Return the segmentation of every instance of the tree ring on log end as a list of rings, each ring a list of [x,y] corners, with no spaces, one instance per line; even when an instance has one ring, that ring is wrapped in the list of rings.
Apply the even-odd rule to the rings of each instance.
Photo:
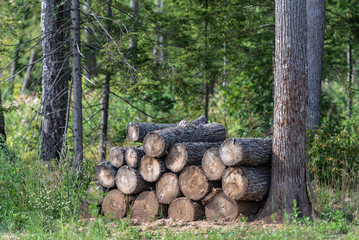
[[[226,169],[223,174],[222,181],[222,188],[225,194],[231,198],[238,200],[244,195],[247,190],[248,186],[248,180],[241,169],[237,167],[233,167]]]
[[[159,178],[163,172],[163,167],[159,159],[154,157],[152,157],[145,155],[147,156],[142,157],[139,168],[139,171],[143,179],[148,182],[156,182]]]
[[[202,159],[202,168],[207,178],[211,181],[220,180],[226,167],[221,160],[219,154],[218,148],[212,148],[208,150],[207,150],[204,155]]]
[[[114,186],[115,178],[112,171],[108,168],[101,167],[98,171],[98,173],[97,178],[99,182],[102,186],[106,188],[110,188]]]
[[[193,200],[202,200],[207,194],[209,189],[209,185],[208,181],[201,168],[197,166],[189,166],[184,169],[181,173],[179,178],[179,182],[180,188],[183,194],[187,197]]]
[[[243,150],[241,144],[234,138],[229,138],[223,142],[219,150],[220,156],[222,160],[225,165],[230,166],[234,165],[242,160],[243,156]]]
[[[174,144],[170,149],[169,153],[166,157],[165,163],[167,168],[174,172],[179,172],[185,167],[187,160],[187,152],[186,147],[180,144]]]
[[[127,166],[123,166],[118,170],[116,178],[116,184],[119,190],[125,194],[130,194],[134,192],[137,186],[137,177],[134,171],[134,170]]]
[[[121,192],[118,190],[111,190],[106,196],[103,201],[103,211],[105,216],[110,216],[115,218],[118,219],[125,217],[128,211],[128,207],[125,195]]]
[[[109,155],[110,161],[110,162],[114,167],[118,168],[122,166],[124,162],[124,152],[122,148],[116,147],[112,147],[110,151],[110,157]]]
[[[158,134],[153,132],[149,132],[145,137],[143,143],[143,149],[148,156],[154,157],[158,157],[162,155],[165,149],[165,142],[162,137]]]
[[[135,124],[131,122],[127,127],[127,134],[130,140],[134,142],[138,141],[140,136],[139,129],[136,125],[137,124]]]

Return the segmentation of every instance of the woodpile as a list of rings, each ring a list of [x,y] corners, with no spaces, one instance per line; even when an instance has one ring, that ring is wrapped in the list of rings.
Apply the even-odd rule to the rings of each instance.
[[[221,123],[208,123],[205,117],[201,117],[191,122],[183,121],[176,124],[164,124],[132,123],[128,124],[128,138],[134,142],[140,142],[143,146],[125,148],[115,147],[111,149],[109,160],[98,165],[95,170],[97,182],[96,188],[89,190],[97,196],[103,195],[83,202],[89,205],[91,201],[98,206],[102,205],[102,213],[106,216],[118,219],[128,217],[142,221],[152,221],[160,217],[168,217],[175,220],[188,221],[193,221],[206,218],[211,221],[232,221],[240,217],[251,217],[257,213],[265,201],[269,190],[271,157],[272,153],[272,139],[248,138],[232,138],[226,139],[226,131]]]

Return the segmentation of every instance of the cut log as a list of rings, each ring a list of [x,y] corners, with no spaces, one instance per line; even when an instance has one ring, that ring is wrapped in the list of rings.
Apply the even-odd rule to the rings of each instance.
[[[164,159],[161,159],[145,155],[141,160],[139,168],[139,171],[144,180],[148,182],[156,182],[165,171],[166,170],[165,166]]]
[[[155,131],[148,133],[145,137],[143,141],[143,149],[148,156],[156,157],[164,155],[166,151],[168,151],[171,146],[176,143],[187,142],[219,142],[224,141],[226,136],[226,132],[224,127],[221,123],[201,124],[196,124],[184,121],[181,121],[178,126]]]
[[[203,199],[213,187],[218,187],[220,186],[220,182],[209,182],[205,176],[203,171],[200,167],[196,166],[187,166],[181,173],[179,177],[179,185],[182,192],[185,196],[192,200],[198,201]]]
[[[213,189],[212,191],[202,202],[205,206],[205,213],[207,220],[212,221],[233,221],[238,217],[239,213],[239,207],[237,201],[234,200],[229,197],[220,189]]]
[[[173,219],[174,220],[191,221],[195,221],[201,219],[204,215],[204,209],[203,205],[199,202],[196,202],[189,199],[185,197],[181,197],[174,200],[170,205],[168,211],[168,217]]]
[[[125,165],[120,168],[117,173],[116,178],[116,185],[121,192],[125,194],[138,194],[144,191],[149,190],[149,188],[155,186],[153,185],[155,184],[144,181],[139,172],[135,169],[129,167],[129,166]]]
[[[128,166],[129,166],[133,168],[137,168],[141,159],[145,154],[145,153],[142,148],[142,146],[137,146],[139,147],[132,148],[128,148],[126,151],[125,160]]]
[[[99,206],[102,204],[104,196],[104,192],[105,193],[109,190],[105,188],[98,183],[95,183],[87,189],[87,200],[91,202],[96,203],[97,206]]]
[[[236,200],[244,200],[261,201],[268,192],[270,183],[270,168],[239,167],[232,167],[225,170],[222,179],[222,188],[226,195]]]
[[[225,165],[230,166],[263,166],[270,165],[271,161],[272,151],[272,139],[258,138],[229,138],[223,142],[219,150],[220,155],[221,159]]]
[[[209,148],[218,147],[221,145],[221,142],[184,142],[182,143],[176,143],[170,148],[169,153],[166,157],[165,164],[166,162],[166,167],[172,171],[177,173],[183,170],[184,167],[192,165],[201,165],[203,155]]]
[[[176,174],[172,173],[166,173],[161,176],[161,178],[157,181],[156,186],[156,195],[160,203],[166,204],[170,204],[173,200],[177,198],[182,194],[180,190],[178,181],[178,177]]]
[[[109,161],[108,161],[100,163],[96,168],[95,171],[96,178],[100,185],[107,189],[115,187],[115,177],[117,173],[118,168],[117,168],[112,165],[111,165]]]
[[[145,191],[138,195],[138,196],[131,207],[131,218],[136,219],[140,221],[152,221],[156,219],[158,217],[162,215],[167,215],[165,212],[167,207],[162,205],[159,203],[154,191]],[[163,211],[162,213],[160,212]]]
[[[128,139],[134,142],[142,142],[145,136],[150,132],[167,128],[174,127],[178,125],[178,123],[172,124],[160,124],[142,123],[138,123],[132,122],[128,125],[127,130]],[[191,122],[198,124],[205,123],[207,123],[207,118],[206,120],[205,116],[202,116],[197,119]]]
[[[204,173],[208,180],[213,181],[221,180],[224,171],[226,167],[220,159],[219,150],[218,148],[211,148],[204,153],[202,160],[202,168],[204,172]]]
[[[250,217],[258,213],[259,210],[263,205],[262,201],[258,202],[254,201],[243,201],[239,200],[241,201],[237,201],[239,210],[239,216],[242,217]]]
[[[121,191],[117,190],[111,190],[106,196],[103,201],[103,207],[102,205],[103,212],[105,216],[117,219],[121,219],[121,218],[125,217],[129,209],[129,204],[130,204],[129,200]]]
[[[113,166],[117,168],[121,167],[124,163],[124,157],[126,152],[126,148],[114,147],[112,149],[111,147],[109,158],[110,158],[110,162]]]

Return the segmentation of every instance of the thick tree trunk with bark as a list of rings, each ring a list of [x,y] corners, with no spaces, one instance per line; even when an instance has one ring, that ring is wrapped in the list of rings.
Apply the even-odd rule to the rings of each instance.
[[[120,166],[124,165],[125,160],[124,159],[126,151],[126,148],[114,147],[112,149],[111,147],[110,153],[109,160],[111,164],[112,165],[117,168],[122,167]]]
[[[189,199],[185,197],[181,197],[174,200],[170,205],[168,211],[168,217],[174,220],[179,220],[187,222],[188,221],[195,221],[201,219],[204,215],[204,209],[203,205],[199,202],[196,202]]]
[[[124,195],[121,191],[117,190],[111,190],[106,196],[103,201],[103,205],[102,207],[104,215],[107,217],[118,219],[124,218],[129,210],[129,206],[130,202],[128,197]]]
[[[179,177],[179,185],[182,192],[185,196],[192,200],[198,201],[203,199],[213,187],[218,187],[220,186],[220,182],[209,182],[204,174],[203,170],[200,167],[196,166],[189,166],[184,169],[181,173]]]
[[[321,93],[322,67],[324,48],[325,17],[326,1],[324,0],[306,0],[307,22],[307,42],[308,76],[308,96],[307,119],[307,129],[313,129],[315,126],[320,127]]]
[[[117,187],[122,193],[127,194],[138,194],[144,191],[150,190],[149,189],[149,188],[154,186],[154,184],[144,181],[137,169],[130,168],[129,166],[123,166],[117,171],[116,178],[116,185]]]
[[[161,176],[161,178],[157,181],[156,186],[156,195],[160,203],[166,204],[170,204],[173,200],[177,198],[182,194],[179,187],[179,182],[178,177],[176,174],[172,173],[166,173]]]
[[[215,188],[214,188],[210,194],[206,196],[206,198],[201,202],[204,204],[205,208],[205,215],[207,220],[212,221],[233,221],[238,217],[239,213],[239,209],[237,201],[234,200],[226,195],[221,189]]]
[[[129,139],[130,140],[134,142],[143,142],[144,137],[150,132],[163,129],[177,126],[180,123],[168,124],[161,124],[141,123],[131,122],[127,127],[127,135]],[[200,124],[201,123],[207,123],[207,119],[203,116],[200,116],[199,118],[191,122]]]
[[[268,168],[238,167],[230,167],[224,171],[222,179],[222,187],[225,194],[230,197],[236,200],[244,200],[261,201],[268,192],[269,191],[270,177],[270,171]]]
[[[41,30],[44,37],[42,39],[42,53],[44,57],[42,63],[42,109],[41,132],[41,156],[42,161],[49,161],[53,159],[59,160],[60,155],[63,145],[67,103],[68,85],[68,80],[66,72],[67,67],[65,41],[66,41],[63,28],[64,22],[63,14],[64,8],[61,4],[61,0],[42,0],[41,9]]]
[[[138,196],[131,207],[131,218],[136,219],[140,221],[152,221],[156,219],[158,217],[167,215],[168,206],[159,203],[155,193],[154,191],[145,191],[138,195]]]
[[[83,138],[82,115],[82,87],[81,64],[81,60],[80,51],[81,47],[80,32],[80,25],[79,0],[72,0],[72,33],[73,41],[72,45],[73,61],[73,71],[72,75],[73,79],[74,103],[73,107],[74,123],[74,142],[75,162],[74,166],[75,170],[80,171],[83,159]]]
[[[204,154],[209,148],[218,147],[221,145],[221,142],[213,142],[215,143],[203,142],[194,143],[190,142],[186,142],[182,143],[177,143],[173,145],[170,149],[165,161],[166,167],[172,171],[177,173],[181,171],[184,167],[192,165],[201,165],[202,161],[202,158]]]
[[[208,180],[213,181],[221,180],[224,171],[226,167],[222,161],[219,154],[219,149],[217,148],[212,148],[207,150],[203,156],[202,161],[202,168],[204,173]]]
[[[275,15],[276,19],[275,30],[276,34],[275,39],[275,44],[274,103],[273,140],[273,148],[271,186],[267,202],[262,210],[258,215],[258,219],[266,218],[270,222],[272,214],[277,221],[284,221],[284,214],[293,212],[294,204],[294,200],[301,216],[312,217],[312,207],[307,190],[308,175],[307,170],[306,139],[306,111],[307,91],[306,38],[307,40],[306,4],[306,0],[276,0],[275,6]]]
[[[105,188],[113,188],[115,185],[115,177],[117,173],[118,169],[112,165],[111,165],[109,161],[107,161],[99,164],[95,169],[95,174],[96,178],[100,185],[104,187]]]
[[[272,139],[258,138],[231,138],[224,141],[221,146],[219,150],[220,156],[224,164],[228,166],[263,166],[271,164],[272,150]]]
[[[31,75],[34,65],[34,63],[37,57],[39,51],[36,47],[31,53],[29,60],[29,61],[25,75],[21,90],[21,93],[24,93],[27,88],[28,88],[30,80],[31,80]]]
[[[223,141],[226,137],[226,131],[223,125],[219,123],[203,124],[197,124],[184,121],[181,121],[181,123],[175,127],[159,130],[148,133],[144,139],[143,144],[143,148],[147,155],[156,157],[157,156],[162,156],[172,145],[176,143],[187,142],[218,142]]]
[[[145,155],[141,160],[139,168],[139,171],[144,180],[150,182],[155,182],[159,179],[162,174],[166,172],[166,168],[165,166],[164,159],[163,158],[159,159],[159,158],[152,157]]]
[[[143,156],[145,156],[145,152],[143,151],[142,146],[137,146],[139,147],[132,148],[128,148],[126,151],[125,158],[125,162],[126,160],[127,165],[133,168],[137,168]]]

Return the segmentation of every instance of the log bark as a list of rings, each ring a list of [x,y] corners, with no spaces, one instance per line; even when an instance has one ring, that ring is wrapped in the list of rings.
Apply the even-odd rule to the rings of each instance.
[[[174,220],[191,221],[195,221],[201,219],[204,215],[204,209],[203,205],[199,202],[196,202],[189,199],[185,197],[181,197],[174,200],[170,205],[168,211],[168,216]]]
[[[175,143],[188,142],[217,142],[224,141],[226,136],[226,132],[224,127],[221,123],[200,124],[196,124],[184,121],[181,121],[176,127],[168,128],[151,132],[147,134],[143,141],[143,148],[147,155],[151,156],[156,157],[164,155],[167,150]]]
[[[219,154],[219,148],[212,148],[208,150],[207,150],[203,156],[202,161],[202,168],[204,173],[208,180],[213,181],[221,180],[224,171],[226,167],[222,161]]]
[[[156,157],[152,157],[145,155],[147,156],[142,157],[139,168],[139,171],[144,180],[148,182],[156,182],[160,177],[166,170],[165,166],[164,159],[154,158]]]
[[[222,179],[222,187],[225,194],[230,197],[236,200],[244,200],[261,201],[268,192],[270,183],[270,171],[268,168],[238,167],[230,167],[224,171]]]
[[[166,206],[161,205],[158,201],[158,200],[154,191],[145,191],[138,195],[138,196],[131,207],[131,218],[136,219],[140,221],[152,221],[156,219],[158,217],[162,215],[167,215],[166,212]]]
[[[178,177],[176,174],[172,173],[165,173],[165,174],[161,176],[161,178],[157,181],[156,186],[156,195],[160,203],[166,204],[170,204],[171,202],[177,198],[182,194],[179,187],[179,182]]]
[[[96,178],[100,185],[104,187],[105,188],[110,188],[115,187],[115,177],[117,173],[118,168],[117,168],[112,165],[111,165],[109,161],[108,161],[100,163],[95,169],[95,172]]]
[[[263,206],[264,201],[256,202],[258,201],[245,201],[239,200],[238,202],[237,200],[239,211],[239,217],[250,217],[256,215],[258,212]]]
[[[149,188],[153,186],[154,184],[144,181],[140,174],[137,170],[125,165],[120,168],[119,169],[116,176],[116,185],[117,187],[122,193],[127,194],[138,194],[144,191],[149,190]]]
[[[142,148],[142,146],[137,146],[139,147],[132,148],[128,148],[126,151],[125,158],[125,162],[126,160],[127,165],[133,168],[137,168],[141,159],[145,154],[145,153]]]
[[[141,123],[132,122],[128,125],[127,130],[127,135],[129,139],[130,140],[134,142],[143,142],[145,136],[150,132],[163,129],[177,126],[180,123],[166,124],[161,124]],[[207,119],[203,116],[200,116],[199,118],[191,122],[198,124],[205,123],[207,123]]]
[[[121,191],[117,190],[111,190],[106,196],[103,201],[103,205],[102,209],[105,216],[117,219],[121,219],[121,218],[125,217],[129,210],[129,202],[130,204],[129,198],[124,195]]]
[[[239,213],[239,206],[237,202],[233,199],[227,196],[222,190],[222,189],[217,188],[212,190],[212,192],[208,195],[206,197],[202,202],[204,204],[205,208],[205,215],[207,220],[212,221],[233,221],[238,217]]]
[[[126,151],[126,149],[125,148],[113,147],[110,151],[110,162],[113,166],[117,168],[121,167],[124,163],[125,162],[124,159]]]
[[[224,141],[221,146],[219,150],[220,156],[224,164],[228,166],[263,166],[271,164],[272,148],[272,139],[256,138],[231,138]]]
[[[201,165],[203,155],[209,148],[218,147],[221,145],[221,142],[197,142],[199,143],[193,142],[186,142],[182,143],[177,143],[173,145],[170,149],[165,161],[166,167],[172,171],[177,173],[183,170],[185,166],[196,165]]]
[[[198,201],[203,199],[213,187],[217,187],[220,186],[220,182],[209,182],[205,176],[203,171],[200,167],[196,166],[189,166],[184,169],[181,173],[179,177],[179,185],[182,192],[185,196],[192,200]]]

